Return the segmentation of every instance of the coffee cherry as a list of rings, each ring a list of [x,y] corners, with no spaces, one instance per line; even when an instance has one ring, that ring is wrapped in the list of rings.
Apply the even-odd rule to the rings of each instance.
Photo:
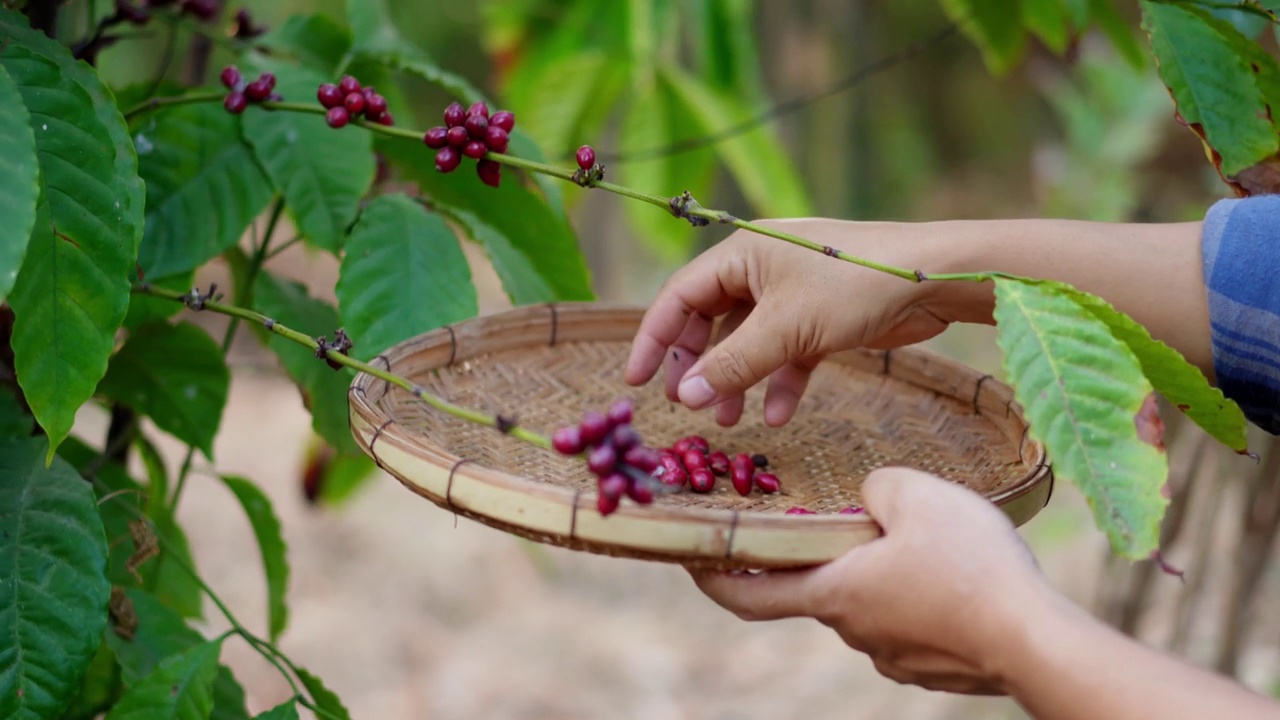
[[[344,99],[344,105],[350,114],[354,116],[360,114],[365,108],[366,103],[364,95],[358,92],[354,92],[346,95]]]
[[[698,493],[710,493],[714,488],[715,482],[715,478],[709,469],[692,470],[689,474],[689,483],[692,490]]]
[[[468,141],[468,134],[465,128],[458,126],[450,128],[447,132],[447,140],[449,145],[459,149],[465,146]]]
[[[653,503],[654,499],[654,493],[652,487],[642,479],[632,479],[632,482],[628,485],[627,494],[635,503],[642,505],[648,505]]]
[[[784,512],[787,515],[816,515],[817,513],[802,507],[793,507]]]
[[[838,514],[843,514],[852,515],[861,514],[864,512],[864,508],[860,506],[854,505],[855,506],[850,506],[840,510]]]
[[[268,91],[274,90],[277,80],[273,73],[268,72],[260,75],[258,81],[263,83],[267,87]]]
[[[598,489],[601,494],[608,496],[613,499],[621,498],[627,491],[630,481],[626,476],[620,473],[611,473],[602,477],[598,483]]]
[[[598,511],[601,515],[606,517],[616,511],[620,505],[621,497],[612,497],[600,491],[597,500],[597,507]]]
[[[495,126],[491,123],[486,131],[485,140],[485,144],[489,150],[499,154],[505,153],[509,146],[509,136],[507,131]]]
[[[483,157],[487,151],[485,144],[478,141],[468,141],[463,147],[462,153],[469,158],[478,159]]]
[[[584,145],[577,150],[576,155],[576,160],[579,167],[585,171],[589,171],[595,164],[595,150],[589,146]]]
[[[664,473],[661,478],[661,482],[665,485],[678,488],[683,486],[689,482],[689,473],[682,468],[678,468]]]
[[[642,439],[630,424],[623,424],[617,426],[612,430],[610,439],[612,444],[619,452],[623,452],[639,445]]]
[[[344,97],[338,86],[331,83],[326,83],[319,86],[317,92],[317,99],[323,107],[328,108],[337,107],[343,103]]]
[[[486,117],[478,114],[468,116],[464,122],[464,126],[469,136],[473,139],[482,141],[485,139],[488,127],[488,121]]]
[[[754,467],[751,465],[749,456],[742,454],[738,454],[731,462],[731,478],[734,489],[741,495],[745,496],[749,495],[752,488],[752,484],[754,472]]]
[[[780,488],[780,482],[776,475],[769,473],[759,473],[754,480],[756,485],[763,493],[770,494],[779,492]]]
[[[326,122],[331,128],[340,129],[348,124],[350,117],[349,112],[343,107],[339,106],[330,109],[326,115]]]
[[[357,79],[350,75],[345,75],[341,80],[338,87],[344,99],[352,93],[360,93],[361,86]]]
[[[366,102],[365,110],[370,117],[381,115],[387,111],[387,103],[385,97],[372,91],[372,88],[365,88],[371,91],[365,96]]]
[[[220,79],[223,85],[232,91],[242,82],[243,78],[239,69],[235,66],[227,66],[222,71],[220,75]]]
[[[580,422],[580,426],[583,440],[588,446],[594,446],[603,440],[612,427],[605,415],[595,410],[588,410],[583,416]]]
[[[690,449],[697,449],[705,454],[710,453],[710,447],[709,443],[704,437],[693,435],[687,438]]]
[[[250,101],[259,102],[266,99],[272,90],[260,79],[250,82],[245,88],[244,94]]]
[[[496,188],[500,186],[501,178],[501,164],[491,160],[482,159],[477,162],[477,174],[481,181],[487,185]]]
[[[724,476],[729,474],[731,469],[729,458],[724,452],[718,451],[708,455],[708,464],[713,473],[718,476]]]
[[[430,148],[435,149],[443,148],[448,142],[447,133],[447,129],[443,127],[433,127],[424,134],[423,142]]]
[[[613,446],[607,443],[603,443],[591,449],[587,457],[587,467],[594,474],[602,476],[613,471],[617,464],[617,452]]]
[[[465,122],[466,114],[462,106],[458,103],[454,102],[445,109],[443,118],[447,127],[451,128],[460,126]]]
[[[482,101],[478,101],[469,107],[466,112],[467,116],[478,115],[484,117],[487,121],[489,117],[489,109],[486,103]]]
[[[387,111],[376,118],[370,117],[370,120],[374,121],[383,126],[394,126],[394,119],[391,112]]]
[[[515,117],[513,113],[505,110],[501,110],[492,114],[489,118],[489,122],[491,126],[499,128],[508,133],[512,132],[515,122]]]
[[[224,100],[224,109],[232,114],[240,114],[246,109],[248,102],[244,93],[234,91],[229,93]]]
[[[580,427],[573,425],[560,428],[553,433],[552,438],[553,447],[559,452],[566,455],[574,455],[582,452],[585,446],[582,439]]]
[[[456,169],[461,162],[462,157],[458,151],[452,147],[446,146],[437,152],[435,160],[435,164],[437,171],[444,173],[449,173]],[[343,108],[344,113],[346,108]]]
[[[658,454],[654,451],[641,445],[637,445],[626,450],[623,457],[623,462],[628,465],[637,469],[647,474],[652,474],[659,467],[661,462]]]
[[[707,457],[699,448],[691,448],[682,455],[681,459],[685,467],[691,471],[701,469],[710,469]]]
[[[758,468],[763,468],[768,466],[768,460],[766,456],[762,454],[755,454],[751,456],[752,463]]]
[[[608,410],[607,415],[609,422],[615,425],[619,425],[628,424],[632,422],[634,414],[634,407],[631,401],[627,399],[620,399],[612,404]]]
[[[672,449],[675,454],[682,457],[687,451],[691,449],[689,438],[685,437],[679,439],[672,445]]]
[[[371,95],[376,94],[376,88],[373,86],[361,86],[360,93],[364,96],[367,101]]]

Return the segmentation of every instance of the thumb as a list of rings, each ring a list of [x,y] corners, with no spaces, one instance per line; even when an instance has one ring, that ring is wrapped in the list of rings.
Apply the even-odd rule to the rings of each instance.
[[[758,304],[755,309],[743,320],[742,324],[720,342],[706,351],[697,363],[685,375],[678,386],[678,395],[681,402],[693,409],[701,409],[744,392],[781,367],[787,361],[784,337],[787,328],[769,311]]]
[[[957,502],[964,503],[972,492],[926,472],[902,467],[885,467],[873,471],[867,475],[861,487],[861,496],[867,512],[887,531],[895,524],[905,521],[908,515],[918,515],[931,512],[935,508],[953,508]]]

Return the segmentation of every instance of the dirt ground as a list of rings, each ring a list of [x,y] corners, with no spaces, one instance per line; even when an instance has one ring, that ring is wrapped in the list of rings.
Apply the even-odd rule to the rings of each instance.
[[[249,476],[265,487],[282,521],[292,566],[289,628],[279,644],[296,662],[320,675],[358,718],[463,718],[697,720],[880,718],[935,720],[1026,717],[1010,700],[960,698],[898,685],[877,675],[870,662],[816,622],[796,620],[764,624],[744,624],[700,594],[680,567],[589,555],[529,543],[442,511],[381,474],[346,506],[331,512],[308,507],[300,491],[299,468],[311,429],[298,394],[251,336],[241,335],[234,349],[232,391],[216,446],[216,470]],[[240,618],[254,630],[265,630],[264,584],[252,532],[231,495],[199,463],[180,510],[200,571]],[[1024,529],[1050,578],[1074,598],[1090,598],[1104,541],[1091,525],[1079,494],[1059,484],[1051,507]],[[223,657],[246,687],[251,711],[262,711],[290,696],[289,688],[277,673],[242,643],[228,642]],[[337,273],[331,262],[290,251],[273,263],[273,270],[310,279],[316,288],[331,288]],[[477,264],[485,313],[505,306],[491,272]],[[943,339],[940,348],[990,345],[974,357],[994,359],[991,336],[978,333]],[[88,438],[100,437],[106,420],[99,411],[86,410],[77,429]],[[178,467],[184,447],[161,435],[169,467]],[[228,627],[207,602],[208,632]],[[199,315],[191,318],[220,330],[221,319]],[[217,268],[200,282],[219,279]]]

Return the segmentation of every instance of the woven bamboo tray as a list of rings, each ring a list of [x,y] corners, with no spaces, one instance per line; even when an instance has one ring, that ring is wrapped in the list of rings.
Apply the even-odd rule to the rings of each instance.
[[[517,418],[521,425],[547,433],[576,421],[586,408],[602,409],[618,397],[630,396],[637,405],[634,424],[648,445],[658,448],[692,432],[706,436],[713,447],[731,452],[764,452],[783,483],[781,494],[738,496],[725,477],[706,496],[687,491],[659,496],[653,505],[641,507],[627,501],[607,519],[596,511],[595,482],[583,463],[444,414],[381,380],[361,373],[349,390],[351,430],[361,447],[384,469],[411,490],[438,505],[488,525],[541,542],[598,553],[724,569],[797,567],[822,563],[880,535],[878,526],[868,516],[835,514],[859,500],[859,485],[869,471],[888,464],[919,468],[973,488],[997,504],[1017,525],[1028,521],[1049,501],[1053,476],[1042,446],[1028,439],[1026,422],[1008,386],[955,362],[917,349],[847,352],[826,360],[816,371],[795,418],[780,430],[763,425],[760,387],[749,393],[742,421],[732,429],[717,426],[710,412],[694,413],[665,400],[660,376],[641,389],[623,384],[623,368],[643,310],[586,304],[528,306],[433,331],[395,346],[373,361],[455,403]],[[794,505],[817,511],[819,515],[784,515]]]

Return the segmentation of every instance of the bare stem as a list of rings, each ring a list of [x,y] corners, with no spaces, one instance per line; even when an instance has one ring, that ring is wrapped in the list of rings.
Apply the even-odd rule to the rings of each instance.
[[[330,349],[325,351],[323,357],[353,370],[379,378],[406,391],[436,409],[463,420],[477,424],[491,427],[522,440],[546,449],[551,449],[550,440],[545,436],[522,427],[506,417],[487,413],[451,403],[433,394],[405,378]],[[206,299],[202,304],[203,309],[260,324],[273,333],[315,351],[321,349],[318,340],[287,327],[255,311]],[[133,287],[133,292],[186,303],[190,300],[190,295],[144,284]]]

